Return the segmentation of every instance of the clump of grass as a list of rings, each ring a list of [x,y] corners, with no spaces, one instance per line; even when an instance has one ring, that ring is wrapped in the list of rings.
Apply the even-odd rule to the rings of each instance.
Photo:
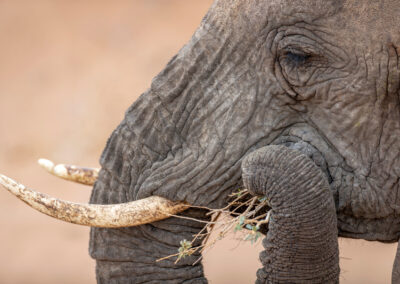
[[[244,233],[243,241],[250,241],[252,244],[258,241],[262,235],[260,231],[261,226],[267,224],[270,218],[270,214],[268,203],[267,197],[252,197],[246,189],[236,191],[230,195],[231,202],[226,207],[219,209],[212,209],[206,208],[210,211],[206,214],[211,216],[210,221],[205,221],[183,216],[173,215],[175,217],[193,220],[207,224],[204,227],[198,234],[194,235],[192,241],[184,240],[181,241],[178,253],[161,258],[156,261],[160,261],[174,257],[177,257],[175,263],[188,256],[192,255],[198,251],[202,253],[206,250],[211,248],[219,241],[226,237],[229,233],[240,231]],[[219,232],[213,239],[209,239],[213,230],[219,230]],[[202,241],[200,245],[194,247],[193,244],[198,240]],[[193,264],[198,263],[202,257],[199,257]],[[205,207],[198,207],[192,206],[195,208],[203,208]]]

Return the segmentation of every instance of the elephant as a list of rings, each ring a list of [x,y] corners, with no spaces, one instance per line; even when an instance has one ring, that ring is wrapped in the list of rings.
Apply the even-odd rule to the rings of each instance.
[[[400,203],[398,199],[400,175],[400,69],[400,6],[396,0],[373,1],[369,0],[215,0],[191,39],[153,80],[151,86],[127,111],[123,120],[110,136],[100,160],[101,169],[93,189],[89,205],[80,211],[69,211],[59,218],[72,220],[70,215],[87,212],[86,219],[95,219],[87,209],[97,205],[119,206],[151,197],[159,197],[177,207],[173,212],[189,218],[160,218],[133,226],[125,223],[121,226],[93,226],[90,235],[90,256],[96,260],[96,275],[98,283],[207,283],[201,262],[192,265],[198,254],[190,256],[176,263],[174,258],[157,263],[159,258],[176,253],[181,241],[203,230],[204,224],[191,219],[208,220],[207,211],[200,207],[219,208],[226,206],[230,193],[243,186],[256,196],[266,196],[271,208],[270,222],[263,243],[265,249],[260,255],[262,266],[257,273],[257,283],[339,283],[338,237],[397,243],[400,236]],[[400,249],[393,264],[392,283],[400,283]],[[51,215],[58,214],[55,203],[39,202],[39,207]],[[14,193],[23,199],[24,188],[13,184],[17,189]],[[48,198],[39,194],[34,198]],[[1,176],[3,185],[6,178]]]

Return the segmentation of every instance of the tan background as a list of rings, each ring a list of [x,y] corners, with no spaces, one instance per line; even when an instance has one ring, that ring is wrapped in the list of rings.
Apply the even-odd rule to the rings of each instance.
[[[36,166],[37,157],[45,157],[64,162],[90,166],[98,166],[98,160],[107,138],[123,117],[124,111],[149,85],[151,80],[190,37],[211,3],[211,0],[147,0],[125,1],[60,1],[0,0],[0,172],[51,195],[77,202],[87,202],[91,189],[61,181],[48,175]],[[1,189],[0,198],[0,283],[94,283],[94,262],[87,254],[89,229],[59,222],[35,212]],[[395,246],[351,240],[340,240],[341,250],[342,283],[389,283]],[[227,240],[220,243],[205,256],[205,269],[211,283],[254,283],[261,245],[238,244],[236,240]]]

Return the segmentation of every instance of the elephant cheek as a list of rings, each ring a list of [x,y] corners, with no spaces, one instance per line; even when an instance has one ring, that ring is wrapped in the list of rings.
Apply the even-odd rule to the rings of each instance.
[[[325,175],[308,157],[298,151],[281,146],[267,146],[252,153],[243,160],[242,167],[244,184],[248,189],[258,195],[265,195],[268,199],[272,210],[268,234],[263,242],[265,250],[259,255],[264,267],[257,272],[257,283],[338,283],[339,269],[336,213],[333,198]]]

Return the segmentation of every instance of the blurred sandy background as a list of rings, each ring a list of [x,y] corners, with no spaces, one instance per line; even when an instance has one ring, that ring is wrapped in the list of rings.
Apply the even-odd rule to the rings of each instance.
[[[38,157],[47,157],[56,161],[89,166],[98,166],[98,160],[107,138],[123,117],[124,112],[129,106],[149,85],[151,80],[190,37],[211,3],[211,0],[147,0],[125,1],[60,1],[0,0],[0,172],[36,189],[57,197],[77,202],[87,202],[91,189],[64,182],[48,175],[35,164]],[[89,229],[56,221],[33,211],[1,188],[0,198],[0,284],[31,283],[95,283],[94,262],[87,254]],[[341,283],[389,283],[395,246],[351,240],[341,240]],[[211,283],[253,283],[258,266],[258,255],[262,245],[237,244],[235,240],[227,240],[217,244],[216,248],[205,256],[205,269]]]

